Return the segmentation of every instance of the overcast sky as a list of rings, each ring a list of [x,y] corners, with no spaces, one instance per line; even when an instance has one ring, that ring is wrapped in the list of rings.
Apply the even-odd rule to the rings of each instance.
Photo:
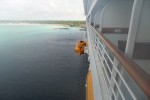
[[[0,0],[0,20],[35,20],[84,20],[85,16],[84,18],[83,4],[83,0]]]

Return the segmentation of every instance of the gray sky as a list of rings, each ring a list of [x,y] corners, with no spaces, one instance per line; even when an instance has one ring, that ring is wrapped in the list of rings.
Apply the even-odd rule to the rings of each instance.
[[[0,20],[34,20],[32,19],[39,20],[84,20],[85,18],[83,8],[83,0],[0,0]]]

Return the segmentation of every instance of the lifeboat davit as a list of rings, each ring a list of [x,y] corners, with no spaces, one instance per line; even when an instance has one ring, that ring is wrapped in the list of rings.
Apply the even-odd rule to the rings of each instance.
[[[86,44],[84,41],[79,41],[78,43],[77,41],[75,48],[75,52],[80,55],[84,54],[84,51]]]

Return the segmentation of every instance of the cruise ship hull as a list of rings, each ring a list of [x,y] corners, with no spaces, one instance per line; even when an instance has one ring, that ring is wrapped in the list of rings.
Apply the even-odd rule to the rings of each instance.
[[[88,55],[89,67],[89,71],[87,76],[86,91],[86,100],[149,100],[150,98],[150,53],[146,51],[150,49],[150,34],[149,36],[150,28],[150,11],[149,13],[150,5],[150,0],[84,0],[84,6],[86,18],[86,35],[87,33],[86,41],[88,42],[88,46],[86,50]]]

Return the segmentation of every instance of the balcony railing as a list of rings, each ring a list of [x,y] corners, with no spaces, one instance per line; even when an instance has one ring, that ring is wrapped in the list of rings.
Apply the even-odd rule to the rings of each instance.
[[[129,58],[123,53],[107,39],[101,34],[96,31],[90,24],[87,24],[89,37],[91,41],[92,46],[94,53],[98,58],[102,65],[103,66],[98,66],[96,67],[100,67],[104,76],[105,85],[110,99],[113,100],[141,100],[150,99],[150,76],[131,59]]]

